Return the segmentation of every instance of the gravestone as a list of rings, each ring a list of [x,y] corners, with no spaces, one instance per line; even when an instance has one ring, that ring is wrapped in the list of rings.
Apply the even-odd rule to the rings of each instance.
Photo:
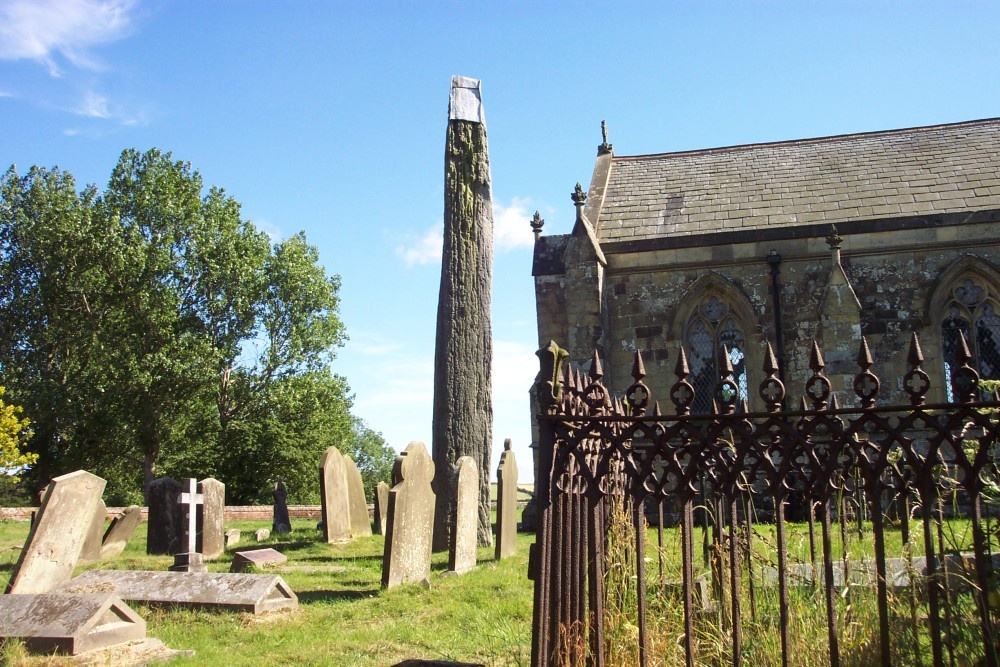
[[[100,555],[102,559],[114,558],[121,554],[141,521],[141,507],[133,505],[125,509],[121,515],[114,518],[104,535]]]
[[[81,554],[95,512],[100,502],[106,483],[102,478],[82,470],[54,478],[48,485],[34,521],[6,589],[6,593],[27,594],[45,593],[70,579]]]
[[[181,545],[183,511],[178,503],[181,487],[180,483],[169,477],[163,477],[151,481],[148,488],[147,555],[165,554],[172,555],[182,550]]]
[[[271,567],[277,567],[287,562],[287,557],[283,554],[274,549],[269,548],[238,552],[236,552],[229,572],[244,572],[255,568],[261,570]]]
[[[185,551],[175,554],[174,564],[169,569],[175,572],[204,572],[208,569],[204,564],[202,554],[197,551],[197,506],[204,503],[204,497],[197,491],[197,481],[193,478],[189,478],[186,485],[187,490],[179,494],[177,502],[184,509],[183,538],[182,547]]]
[[[478,510],[479,506],[479,479],[478,466],[472,457],[463,456],[458,459],[456,479],[456,511],[451,538],[451,546],[449,552],[449,570],[459,575],[475,568],[477,559]]]
[[[203,498],[203,503],[198,509],[199,525],[197,545],[197,551],[202,554],[203,559],[212,560],[217,558],[223,554],[225,549],[224,521],[225,501],[225,485],[214,478],[208,478],[198,483],[198,491]]]
[[[372,535],[371,522],[368,512],[362,477],[356,465],[350,456],[344,456],[350,516],[350,530],[352,538]]]
[[[0,643],[10,640],[21,640],[31,652],[76,655],[146,638],[146,623],[115,594],[107,592],[76,595],[54,594],[28,594],[0,596]]]
[[[375,529],[379,535],[385,535],[388,512],[389,485],[380,480],[375,487],[374,519]]]
[[[225,532],[225,536],[226,548],[234,546],[240,542],[241,538],[241,531],[237,529],[230,529]]]
[[[283,534],[292,532],[291,522],[287,505],[287,491],[283,482],[279,478],[274,486],[272,493],[274,498],[273,513],[272,532],[279,534]]]
[[[332,543],[347,541],[351,538],[349,507],[347,489],[346,466],[343,456],[336,447],[330,447],[323,456],[320,467],[322,526],[325,542]]]
[[[382,574],[382,587],[387,588],[409,582],[429,582],[434,517],[435,497],[431,487],[435,466],[423,442],[411,442],[396,459],[393,471],[394,484],[389,494],[387,523]]]
[[[107,511],[106,505],[103,500],[99,500],[98,505],[91,520],[86,539],[80,557],[79,563],[83,564],[97,562],[101,557],[101,550],[103,537],[105,530]]]
[[[518,471],[510,439],[504,441],[504,451],[501,457],[497,473],[498,486],[497,507],[497,535],[495,551],[495,558],[499,560],[516,554],[517,538],[517,483]]]
[[[256,614],[297,608],[297,597],[280,576],[272,574],[113,570],[92,570],[82,573],[58,589],[59,593],[73,593],[97,590],[112,592],[129,603],[238,611]]]
[[[268,540],[270,537],[270,530],[266,528],[262,528],[255,531],[255,540],[259,543]]]

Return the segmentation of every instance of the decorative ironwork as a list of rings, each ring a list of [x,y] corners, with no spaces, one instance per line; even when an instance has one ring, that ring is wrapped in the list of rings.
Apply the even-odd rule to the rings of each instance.
[[[988,531],[982,504],[998,483],[997,444],[1000,440],[999,402],[980,402],[979,376],[970,365],[964,337],[957,337],[955,385],[962,387],[959,403],[925,404],[929,383],[918,338],[913,335],[907,357],[909,371],[900,379],[910,405],[878,406],[880,386],[867,342],[862,339],[853,386],[858,405],[841,407],[825,374],[822,350],[814,343],[800,408],[785,410],[786,392],[773,351],[768,344],[758,391],[766,410],[754,413],[736,410],[746,399],[734,378],[727,351],[723,350],[712,415],[690,414],[695,394],[686,352],[680,349],[669,397],[675,415],[663,415],[643,381],[647,374],[640,353],[635,353],[631,384],[620,399],[604,387],[601,360],[595,352],[586,379],[578,368],[561,366],[566,353],[553,343],[540,352],[539,476],[536,496],[539,501],[532,666],[616,664],[607,651],[606,620],[608,529],[617,511],[626,513],[635,539],[627,548],[635,580],[634,652],[640,665],[653,664],[652,646],[679,639],[655,637],[656,624],[650,622],[647,588],[662,590],[666,566],[662,549],[657,559],[646,558],[646,512],[656,517],[661,548],[666,515],[674,515],[679,527],[685,664],[694,666],[697,648],[694,562],[696,521],[699,516],[717,604],[718,631],[725,634],[725,660],[744,665],[744,625],[758,614],[763,565],[750,556],[761,538],[752,526],[757,508],[769,505],[774,528],[773,563],[783,664],[791,662],[791,589],[805,581],[814,587],[825,619],[829,664],[841,663],[845,596],[866,595],[848,584],[874,566],[871,582],[877,615],[877,660],[883,665],[911,663],[930,645],[932,664],[940,667],[955,658],[952,636],[958,631],[958,598],[952,583],[960,557],[945,551],[941,526],[947,498],[963,498],[973,542],[964,596],[974,608],[979,664],[998,666],[997,607],[987,597],[998,590],[992,569],[997,530]],[[890,570],[886,544],[890,514],[898,523],[906,549],[924,552],[924,591],[903,595],[913,613],[907,634],[891,632],[890,586],[899,586],[898,566]],[[809,522],[809,563],[791,565],[786,508],[801,501]],[[873,563],[860,563],[847,552],[854,521],[874,549]],[[836,522],[839,526],[840,554],[833,551]],[[916,581],[915,566],[907,565],[909,585]],[[656,561],[659,577],[646,571]]]

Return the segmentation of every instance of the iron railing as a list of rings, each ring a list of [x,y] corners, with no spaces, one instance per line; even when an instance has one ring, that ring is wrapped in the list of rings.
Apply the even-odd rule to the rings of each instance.
[[[617,399],[603,385],[600,359],[595,352],[587,378],[564,361],[566,354],[554,342],[540,351],[538,529],[532,564],[535,583],[532,666],[662,664],[670,644],[686,664],[754,664],[760,629],[771,625],[780,637],[780,664],[806,664],[791,636],[795,613],[818,608],[819,645],[810,645],[812,664],[998,664],[996,581],[993,574],[996,531],[997,445],[1000,434],[997,400],[985,401],[963,339],[952,381],[958,403],[925,404],[930,381],[914,334],[902,383],[909,406],[877,406],[880,385],[866,341],[862,340],[853,386],[857,407],[841,407],[833,396],[820,349],[814,343],[808,379],[799,409],[784,409],[785,389],[769,345],[758,393],[767,409],[749,413],[727,368],[721,374],[712,415],[689,414],[694,394],[682,348],[669,398],[676,414],[663,416],[652,404],[641,356],[636,353],[631,386]],[[715,599],[707,609],[696,601],[695,541],[701,528],[704,570]],[[789,543],[789,529],[807,531],[810,549],[798,564]],[[612,550],[627,557],[629,577],[612,579]],[[957,545],[950,535],[956,524],[971,532],[971,544]],[[679,625],[672,636],[661,636],[671,604]],[[789,507],[803,508],[804,523],[794,525],[785,517]],[[624,514],[630,537],[608,531]],[[868,644],[843,641],[846,631],[857,633],[869,635]],[[611,599],[632,607],[616,617],[608,612]],[[888,558],[887,537],[894,542],[903,558]],[[706,650],[706,627],[714,637],[713,650]],[[664,547],[664,535],[680,544],[672,550]],[[861,615],[867,598],[871,622]],[[681,575],[670,585],[671,567]],[[857,556],[869,544],[872,556]]]

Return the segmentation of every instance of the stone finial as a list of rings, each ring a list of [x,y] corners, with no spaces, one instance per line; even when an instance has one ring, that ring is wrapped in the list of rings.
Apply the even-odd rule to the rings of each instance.
[[[578,220],[582,219],[582,213],[587,197],[580,183],[578,182],[575,187],[574,191],[571,196],[577,211],[576,218]]]
[[[533,217],[529,223],[535,236],[536,241],[541,234],[543,226],[545,221],[541,217],[539,211],[536,210]]]
[[[608,138],[606,121],[602,119],[601,124],[602,142],[598,148],[598,155],[604,155],[612,152],[613,148],[612,144],[608,143]]]
[[[831,225],[831,233],[826,237],[826,241],[831,250],[834,259],[839,263],[840,257],[840,251],[843,241],[842,237],[839,236],[835,225]]]

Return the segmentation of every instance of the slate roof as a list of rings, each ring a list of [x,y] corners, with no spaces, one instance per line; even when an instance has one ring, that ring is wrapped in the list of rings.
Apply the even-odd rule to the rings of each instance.
[[[615,156],[597,223],[597,234],[600,242],[632,241],[724,231],[741,231],[823,223],[843,224],[849,221],[1000,209],[1000,118],[953,124],[812,139],[642,156]]]

